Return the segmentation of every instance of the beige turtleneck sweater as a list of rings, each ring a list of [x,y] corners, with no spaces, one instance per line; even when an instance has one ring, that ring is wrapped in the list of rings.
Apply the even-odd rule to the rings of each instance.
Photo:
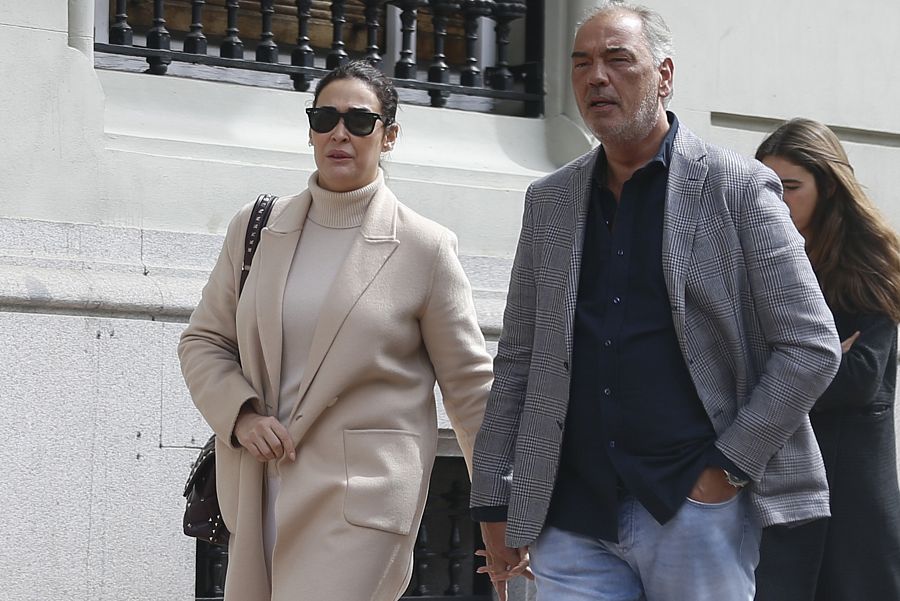
[[[278,418],[285,424],[296,402],[300,383],[304,374],[315,329],[324,300],[359,230],[370,201],[377,190],[384,185],[383,174],[379,169],[376,179],[365,187],[345,193],[330,192],[317,185],[317,173],[312,173],[308,183],[312,201],[288,275],[283,300],[283,343]]]

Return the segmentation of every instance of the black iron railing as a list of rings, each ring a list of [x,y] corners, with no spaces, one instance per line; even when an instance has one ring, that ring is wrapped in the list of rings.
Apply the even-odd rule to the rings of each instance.
[[[110,0],[109,43],[94,44],[98,52],[147,58],[148,72],[164,76],[173,62],[190,63],[289,75],[296,90],[307,91],[312,80],[352,58],[366,58],[392,76],[397,87],[427,91],[431,106],[444,107],[451,95],[488,98],[497,101],[516,101],[522,104],[521,115],[538,116],[543,112],[542,43],[543,0],[337,0],[329,2],[309,0],[152,0],[152,9],[146,0]],[[482,70],[478,48],[485,16],[493,22],[496,61]],[[526,58],[522,64],[510,65],[509,52],[511,22],[525,18],[525,39],[519,53]],[[399,35],[399,60],[393,65],[384,65],[383,49],[389,35]],[[383,27],[388,4],[400,11],[400,31]],[[255,34],[253,58],[245,58],[245,41]],[[325,37],[323,28],[330,28],[330,41]],[[166,21],[169,14],[174,15],[172,24]]]
[[[437,601],[491,601],[491,583],[486,576],[475,573],[476,561],[473,550],[483,547],[479,528],[470,520],[468,511],[469,483],[465,465],[461,458],[438,457],[432,474],[428,500],[414,550],[414,570],[411,582],[402,599],[415,599]],[[227,549],[197,541],[196,588],[197,601],[220,601],[223,597],[227,558]]]

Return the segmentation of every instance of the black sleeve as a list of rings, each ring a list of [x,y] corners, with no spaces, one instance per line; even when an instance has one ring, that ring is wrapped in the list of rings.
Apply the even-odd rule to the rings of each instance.
[[[508,506],[502,506],[478,507],[472,507],[470,511],[471,519],[476,522],[502,522],[507,521]]]
[[[885,315],[858,316],[847,322],[856,325],[841,332],[842,341],[852,336],[855,331],[859,331],[860,335],[848,352],[843,353],[839,370],[833,381],[817,401],[813,411],[820,411],[861,408],[874,402],[883,384],[886,370],[890,362],[896,362],[897,325]]]

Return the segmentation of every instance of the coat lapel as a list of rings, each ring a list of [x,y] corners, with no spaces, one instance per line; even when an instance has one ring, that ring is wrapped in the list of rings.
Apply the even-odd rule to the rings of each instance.
[[[397,200],[387,188],[381,187],[370,202],[360,229],[360,234],[354,241],[324,301],[322,311],[318,318],[305,370],[299,387],[298,396],[291,417],[299,410],[304,397],[348,314],[397,247],[396,226]]]
[[[275,211],[279,210],[279,202],[283,207],[277,215],[273,215],[268,226],[262,230],[259,247],[253,265],[263,264],[263,268],[252,270],[257,272],[257,280],[255,288],[255,302],[260,344],[271,388],[266,401],[268,415],[275,415],[277,411],[276,401],[280,387],[282,352],[282,316],[284,292],[288,275],[311,200],[310,193],[306,192],[298,196],[282,199],[276,202]]]
[[[709,166],[705,163],[706,151],[702,142],[683,126],[679,126],[679,130],[676,134],[673,152],[669,170],[663,227],[662,256],[662,267],[673,312],[674,325],[679,339],[683,339],[685,312],[685,290],[687,274],[691,262],[701,194]]]
[[[574,316],[576,308],[584,234],[590,196],[590,184],[600,149],[599,147],[586,157],[585,162],[576,167],[562,204],[563,209],[559,221],[559,231],[566,233],[568,237],[566,241],[570,248],[570,260],[566,274],[565,297],[565,337],[567,356],[571,363],[574,336],[573,332]]]

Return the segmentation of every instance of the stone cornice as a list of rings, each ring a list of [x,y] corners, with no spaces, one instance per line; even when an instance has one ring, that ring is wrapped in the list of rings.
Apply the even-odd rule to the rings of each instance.
[[[196,304],[222,243],[223,235],[173,232],[126,227],[91,225],[7,218],[0,220],[0,311],[81,315],[177,322],[186,322]],[[496,257],[462,256],[461,261],[472,283],[480,325],[488,338],[495,339],[499,335],[511,260]]]

